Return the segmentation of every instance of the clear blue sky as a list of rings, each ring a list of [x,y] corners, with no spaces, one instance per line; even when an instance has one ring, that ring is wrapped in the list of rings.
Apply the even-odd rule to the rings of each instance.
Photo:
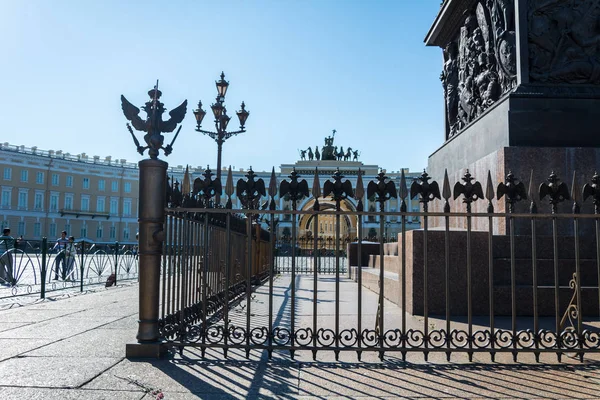
[[[299,159],[298,149],[323,145],[323,138],[336,129],[336,144],[361,150],[361,161],[395,171],[405,166],[415,171],[427,166],[427,157],[444,142],[443,93],[439,78],[442,66],[441,49],[425,47],[423,40],[438,11],[440,0],[293,0],[154,1],[4,0],[0,2],[0,34],[2,41],[0,116],[2,127],[1,142],[68,152],[140,160],[125,125],[119,98],[122,93],[139,108],[147,99],[147,92],[159,78],[165,106],[169,110],[188,99],[188,113],[172,154],[164,159],[174,166],[181,164],[216,166],[216,142],[194,131],[195,123],[192,111],[201,99],[207,112],[216,94],[214,83],[223,69],[230,84],[226,102],[231,119],[230,128],[239,126],[233,112],[244,100],[250,113],[246,133],[228,140],[224,145],[223,165],[263,170]],[[213,128],[211,117],[207,115],[202,128]]]

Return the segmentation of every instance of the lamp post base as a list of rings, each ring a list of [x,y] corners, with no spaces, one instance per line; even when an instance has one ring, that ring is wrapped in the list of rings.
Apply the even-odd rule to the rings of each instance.
[[[126,344],[126,358],[131,360],[132,359],[136,359],[149,358],[158,359],[164,357],[166,354],[167,350],[163,343],[164,342],[156,342],[152,343],[130,343]]]

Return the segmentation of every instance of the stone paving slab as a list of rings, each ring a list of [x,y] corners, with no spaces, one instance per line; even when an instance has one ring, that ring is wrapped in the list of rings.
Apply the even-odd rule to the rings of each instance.
[[[30,357],[60,357],[64,358],[69,357],[102,357],[123,358],[123,343],[129,342],[136,333],[136,329],[111,329],[108,333],[106,329],[95,329],[84,332],[59,341],[55,341],[48,345],[25,353],[24,355]]]
[[[24,326],[28,325],[30,323],[24,322],[8,322],[2,321],[2,323],[0,326],[0,332],[13,329]]]
[[[46,338],[58,340],[66,338],[86,331],[92,329],[100,327],[118,319],[117,317],[97,317],[92,319],[88,317],[80,317],[69,315],[61,318],[42,322],[38,324],[31,324],[17,328],[0,332],[0,338]]]
[[[55,341],[51,339],[33,339],[13,338],[11,339],[0,339],[0,361],[1,361],[17,356],[32,350],[39,348]]]
[[[137,391],[122,391],[117,394],[105,391],[85,390],[75,389],[25,388],[5,387],[0,389],[0,397],[4,400],[21,400],[25,399],[30,400],[78,400],[82,399],[93,400],[119,399],[120,400],[138,400],[145,399],[145,392]]]
[[[66,309],[35,309],[28,307],[21,307],[2,312],[2,322],[19,323],[38,323],[56,318],[75,314],[77,311]]]
[[[102,358],[98,357],[90,358],[79,357],[75,358],[51,357],[20,357],[8,359],[0,363],[0,387],[11,386],[17,387],[76,388],[80,387],[105,371],[121,360],[120,358]]]
[[[291,363],[284,364],[247,362],[242,361],[208,362],[198,362],[190,360],[174,360],[170,362],[160,361],[139,361],[135,362],[124,360],[88,384],[83,388],[98,390],[129,390],[132,384],[122,378],[133,379],[153,388],[159,388],[165,393],[199,393],[211,395],[230,396],[256,396],[271,397],[277,395],[297,395],[298,366]]]

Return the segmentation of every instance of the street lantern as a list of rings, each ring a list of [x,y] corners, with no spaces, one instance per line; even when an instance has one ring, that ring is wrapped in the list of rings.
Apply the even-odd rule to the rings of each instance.
[[[200,127],[203,120],[206,114],[206,113],[202,108],[202,103],[200,100],[198,103],[198,109],[194,110],[193,112],[197,122],[197,126]]]
[[[221,170],[222,146],[225,141],[229,138],[245,132],[245,123],[250,113],[245,108],[244,102],[242,102],[241,109],[237,114],[240,121],[240,130],[228,132],[227,127],[231,117],[228,116],[226,107],[224,106],[225,96],[228,90],[229,82],[225,81],[225,76],[222,71],[219,81],[215,82],[217,90],[217,96],[214,104],[210,105],[214,116],[215,131],[209,131],[201,129],[202,121],[206,113],[202,108],[202,103],[198,102],[198,109],[193,111],[197,122],[196,131],[204,134],[210,137],[217,142],[218,149],[216,179],[221,183]],[[215,203],[220,205],[220,194],[216,195]]]
[[[236,112],[240,122],[240,129],[244,129],[245,123],[249,115],[249,112],[245,110],[245,104],[243,101],[241,104],[241,110]]]
[[[228,82],[224,80],[225,74],[222,72],[220,80],[215,82],[219,97],[224,98],[226,94],[229,84]]]

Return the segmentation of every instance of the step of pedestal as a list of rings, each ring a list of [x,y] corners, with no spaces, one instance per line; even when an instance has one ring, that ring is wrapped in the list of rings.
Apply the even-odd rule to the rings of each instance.
[[[386,271],[384,271],[384,297],[394,303],[400,305],[401,301],[400,283],[398,274]],[[364,267],[361,269],[362,276],[361,278],[362,286],[378,294],[380,289],[379,283],[380,277],[380,270],[378,269],[368,267]],[[358,282],[358,267],[351,267],[351,278],[356,282]]]
[[[554,286],[554,259],[536,259],[536,266],[538,286]],[[532,285],[533,281],[533,268],[531,259],[522,259],[520,258],[515,260],[515,279],[517,285]],[[495,259],[493,264],[494,272],[494,285],[510,285],[511,281],[511,259]],[[597,286],[598,280],[598,269],[596,260],[585,259],[580,260],[581,281],[584,286]],[[574,259],[560,259],[558,265],[559,285],[563,286],[567,286],[575,273],[576,267],[576,263]]]
[[[573,236],[557,236],[557,252],[560,259],[575,259],[575,240]],[[536,252],[537,258],[548,258],[550,259],[554,257],[554,241],[552,236],[536,236]],[[597,245],[595,235],[589,236],[581,236],[579,239],[579,258],[596,259],[596,249]],[[514,237],[514,245],[516,258],[531,258],[532,254],[532,237],[519,235]],[[510,258],[510,236],[493,236],[493,254],[494,258]]]
[[[398,274],[400,270],[400,257],[396,255],[383,255],[384,263],[384,270],[393,273]],[[380,264],[381,256],[377,255],[371,255],[369,258],[369,262],[368,267],[378,269],[380,268]]]

